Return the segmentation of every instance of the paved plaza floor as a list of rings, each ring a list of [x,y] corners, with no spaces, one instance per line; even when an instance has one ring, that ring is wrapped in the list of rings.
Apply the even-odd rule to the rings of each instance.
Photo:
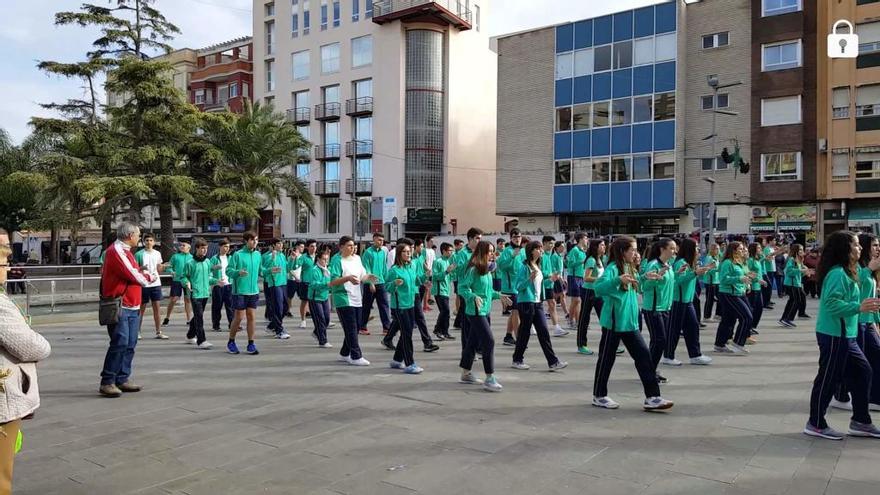
[[[534,336],[526,357],[530,372],[510,369],[512,347],[496,346],[497,375],[505,390],[497,395],[457,382],[460,341],[444,342],[439,352],[425,355],[416,339],[416,359],[426,372],[411,377],[386,368],[392,353],[381,349],[376,330],[360,342],[372,367],[356,368],[335,362],[342,334],[338,326],[329,332],[335,349],[317,349],[307,330],[291,329],[291,341],[272,340],[258,326],[260,356],[228,355],[223,350],[226,334],[208,333],[216,349],[203,352],[183,343],[182,315],[167,330],[172,340],[143,339],[137,347],[134,378],[145,390],[116,399],[99,398],[97,388],[108,335],[90,319],[37,326],[53,345],[53,355],[38,368],[42,403],[35,419],[24,424],[24,447],[15,464],[15,493],[23,495],[182,494],[558,494],[877,494],[880,489],[880,440],[849,438],[841,442],[812,439],[802,434],[818,355],[811,321],[800,321],[796,330],[776,327],[781,308],[765,316],[758,343],[748,357],[718,356],[709,367],[662,368],[671,381],[661,391],[676,404],[667,414],[642,412],[642,389],[630,358],[620,355],[611,378],[610,393],[622,406],[614,412],[590,407],[595,358],[576,355],[574,334],[552,340],[557,353],[571,365],[562,372],[549,373]],[[849,425],[847,413],[833,410],[828,421],[840,430]],[[506,321],[497,310],[492,319],[499,345]],[[711,348],[716,323],[701,332],[704,351]],[[592,331],[589,343],[598,347],[598,332]],[[427,314],[431,326],[437,311]],[[483,376],[479,360],[474,369]]]

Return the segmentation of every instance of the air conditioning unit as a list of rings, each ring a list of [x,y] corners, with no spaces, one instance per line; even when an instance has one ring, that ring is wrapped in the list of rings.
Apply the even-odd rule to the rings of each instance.
[[[762,217],[766,217],[768,216],[766,207],[756,207],[752,209],[752,216],[753,218]]]

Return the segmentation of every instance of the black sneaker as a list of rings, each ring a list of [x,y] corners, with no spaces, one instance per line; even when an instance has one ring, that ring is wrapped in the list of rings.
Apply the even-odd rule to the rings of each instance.
[[[443,336],[445,340],[455,340],[455,337],[452,335],[448,333],[444,333]]]
[[[216,327],[211,329],[213,330],[211,331],[216,332],[221,332],[221,329],[218,327]]]
[[[514,346],[516,345],[516,341],[513,337],[512,335],[508,334],[504,337],[503,341],[503,345],[508,346]]]
[[[706,328],[707,326],[707,324],[706,324],[701,321],[699,324],[700,328]]]
[[[798,318],[801,319],[809,319],[813,318],[809,315],[805,313],[806,314],[802,314],[798,315]]]
[[[750,333],[752,335],[759,335],[759,333],[756,329],[752,329]]]
[[[289,317],[292,318],[293,316],[293,314],[289,311],[284,314],[285,317]]]
[[[170,321],[169,318],[164,318],[162,325],[162,326],[166,326],[169,325]]]
[[[659,374],[657,374],[657,382],[661,384],[663,384],[668,383],[668,379],[665,377]]]
[[[390,350],[392,351],[396,350],[396,349],[392,342],[385,340],[387,339],[383,339],[382,338],[381,343],[386,350]]]
[[[433,332],[435,337],[440,341],[446,340],[445,336],[441,333],[436,331],[434,332]]]
[[[428,352],[429,353],[434,352],[440,349],[440,347],[435,344],[431,344],[424,347],[424,352]]]

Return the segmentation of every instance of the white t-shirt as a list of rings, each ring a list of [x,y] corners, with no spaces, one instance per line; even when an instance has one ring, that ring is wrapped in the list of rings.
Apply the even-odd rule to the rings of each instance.
[[[543,283],[543,273],[539,270],[537,270],[537,275],[532,281],[534,291],[535,295],[535,300],[529,302],[540,303],[544,294]]]
[[[425,255],[426,263],[429,270],[433,267],[434,262],[436,258],[435,250],[431,248],[425,248],[426,256]]]
[[[228,285],[229,281],[226,274],[226,270],[228,266],[228,255],[217,255],[221,266],[220,273],[220,281],[222,285]]]
[[[138,253],[142,258],[141,266],[155,279],[144,287],[157,287],[161,286],[161,281],[159,277],[158,267],[164,262],[161,254],[157,249],[149,250],[144,249],[141,253]]]
[[[394,265],[396,250],[387,249],[384,245],[383,248],[386,252],[386,268],[389,269]]]
[[[358,277],[362,283],[367,273],[362,263],[361,259],[357,254],[347,258],[340,257],[342,272],[343,277],[354,275]],[[361,285],[347,282],[343,284],[347,294],[350,307],[362,307],[362,298]]]

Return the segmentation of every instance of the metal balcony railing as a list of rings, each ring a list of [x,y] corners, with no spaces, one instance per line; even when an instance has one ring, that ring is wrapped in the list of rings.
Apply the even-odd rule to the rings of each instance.
[[[337,102],[330,102],[332,103],[327,103],[315,105],[315,109],[314,116],[315,120],[323,121],[338,120],[341,115],[341,104]]]
[[[359,98],[346,100],[346,115],[353,116],[358,116],[369,115],[373,113],[374,102],[372,97],[363,97]]]
[[[336,180],[327,180],[323,181],[315,181],[314,186],[314,191],[315,195],[322,196],[334,196],[339,195],[340,181]]]
[[[373,178],[358,178],[357,181],[357,189],[354,195],[362,196],[366,195],[367,196],[372,195],[373,182]],[[353,194],[353,187],[354,179],[346,179],[346,188],[345,192],[348,194]]]
[[[413,18],[427,15],[438,18],[463,30],[470,29],[472,22],[472,13],[466,3],[461,0],[373,0],[373,21],[379,24],[399,19]]]
[[[311,118],[311,109],[308,107],[299,107],[292,109],[288,109],[286,113],[287,120],[295,124],[306,124],[310,122]]]
[[[355,140],[346,142],[346,157],[365,157],[372,156],[373,152],[373,140]]]
[[[340,158],[340,144],[328,144],[326,145],[316,145],[314,153],[315,159],[320,160],[335,160]]]

